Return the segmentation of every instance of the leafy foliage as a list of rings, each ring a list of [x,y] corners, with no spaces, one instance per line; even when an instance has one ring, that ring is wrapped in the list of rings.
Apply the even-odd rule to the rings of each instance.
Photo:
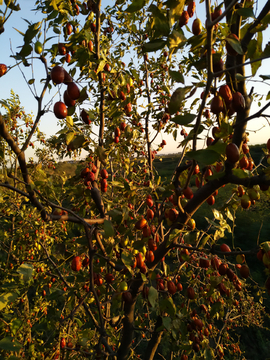
[[[244,350],[240,343],[242,330],[251,327],[268,331],[265,309],[270,288],[269,265],[270,243],[259,234],[248,249],[235,237],[238,231],[236,213],[251,212],[258,201],[262,212],[268,201],[270,181],[268,163],[270,142],[260,150],[260,161],[254,163],[248,145],[247,122],[264,115],[269,104],[250,117],[252,94],[246,90],[245,59],[251,60],[251,77],[255,76],[263,60],[269,56],[269,43],[263,48],[263,38],[269,19],[270,1],[266,3],[262,11],[255,17],[256,4],[247,1],[243,6],[221,3],[215,9],[205,3],[207,19],[199,35],[192,35],[189,27],[195,4],[178,1],[157,2],[117,0],[113,6],[101,7],[101,1],[38,1],[34,9],[40,17],[36,23],[27,21],[27,31],[17,30],[22,37],[22,47],[12,58],[16,65],[31,66],[31,76],[26,82],[38,105],[36,116],[25,114],[17,95],[12,92],[10,99],[0,101],[4,111],[0,118],[1,152],[0,212],[1,224],[0,356],[7,359],[35,358],[118,359],[138,358],[155,359],[160,352],[164,358],[203,359],[242,358]],[[164,134],[179,142],[181,149],[176,164],[164,180],[155,161],[167,161],[156,156],[166,145]],[[44,115],[53,110],[59,123],[59,132],[47,139],[38,127]],[[260,275],[251,272],[248,266],[251,258],[264,261]],[[68,158],[74,162],[75,171],[68,173],[59,161]],[[20,10],[15,0],[4,4],[5,12]],[[25,159],[29,146],[36,149],[35,158]],[[13,68],[0,64],[1,77]],[[37,62],[43,66],[43,74],[35,70]],[[221,7],[228,7],[226,21]],[[232,153],[230,142],[240,151]],[[267,82],[269,75],[261,75],[262,80]],[[197,97],[198,87],[204,91]],[[37,85],[41,79],[40,93]]]

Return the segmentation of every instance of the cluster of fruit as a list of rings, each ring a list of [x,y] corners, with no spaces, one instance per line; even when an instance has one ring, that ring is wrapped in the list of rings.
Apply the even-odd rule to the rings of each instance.
[[[188,4],[187,8],[188,9],[183,11],[179,19],[179,26],[182,27],[185,25],[187,25],[190,18],[193,17],[194,13],[195,13],[196,5],[194,1],[190,1]],[[202,29],[202,24],[200,19],[196,18],[193,22],[192,27],[192,31],[195,36],[199,35],[201,33]]]
[[[84,185],[89,188],[90,188],[92,184],[96,179],[97,166],[93,163],[89,163],[89,167],[84,168],[81,172],[81,178],[84,179]],[[103,192],[107,192],[108,183],[107,182],[108,177],[108,173],[106,169],[102,168],[100,172],[101,180],[100,182],[101,186],[101,191]]]
[[[235,92],[232,94],[230,87],[227,85],[222,85],[219,90],[217,94],[214,97],[211,102],[211,108],[210,108],[212,113],[218,115],[221,113],[225,114],[227,113],[229,117],[233,115],[235,112],[239,112],[245,109],[245,100],[243,96],[240,92]]]
[[[60,84],[63,83],[68,86],[64,93],[64,102],[60,101],[56,102],[54,106],[54,112],[55,116],[59,119],[64,119],[68,114],[68,108],[66,107],[70,107],[75,106],[76,100],[78,100],[80,96],[80,91],[78,87],[73,81],[73,80],[66,70],[63,67],[59,66],[54,66],[52,70],[51,71],[51,77],[52,81],[56,84]]]

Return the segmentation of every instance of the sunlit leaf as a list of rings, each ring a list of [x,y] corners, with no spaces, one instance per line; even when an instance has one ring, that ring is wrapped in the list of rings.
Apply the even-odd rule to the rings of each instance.
[[[170,10],[169,9],[170,26],[174,25],[174,24],[178,19],[179,21],[179,14],[181,14],[183,12],[185,4],[185,0],[170,0],[168,1],[167,2],[167,6]]]
[[[144,7],[146,3],[146,0],[133,0],[133,1],[128,7],[125,11],[129,13],[137,12],[138,11]]]
[[[13,293],[9,292],[11,293],[2,294],[0,297],[0,310],[1,310],[7,306],[10,302],[14,302],[18,296],[18,294],[14,292]]]
[[[30,280],[33,276],[33,272],[34,270],[33,265],[25,263],[24,262],[17,270],[17,272],[22,275],[23,275],[23,280],[26,281]]]
[[[75,134],[74,132],[69,132],[68,134],[67,132],[66,139],[66,144],[69,145],[74,138]]]
[[[71,116],[66,116],[66,122],[68,126],[69,127],[73,127],[73,120]]]
[[[249,172],[251,171],[240,169],[234,169],[232,170],[233,174],[234,175],[240,178],[244,178],[249,177],[251,173]]]

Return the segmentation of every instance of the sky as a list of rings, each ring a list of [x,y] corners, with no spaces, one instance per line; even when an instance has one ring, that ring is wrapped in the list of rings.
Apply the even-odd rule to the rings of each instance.
[[[0,35],[0,39],[1,49],[0,62],[10,66],[15,65],[15,60],[9,57],[11,49],[15,53],[21,49],[17,48],[22,44],[22,36],[14,29],[17,29],[23,32],[27,29],[27,23],[22,19],[26,19],[32,22],[36,22],[41,20],[37,17],[41,15],[32,11],[36,0],[20,0],[21,11],[12,14],[5,26],[5,32]],[[28,86],[17,66],[0,79],[0,99],[4,99],[9,98],[11,89],[20,96],[21,103],[24,107],[26,112],[36,114],[37,110],[37,103],[30,91]],[[249,133],[250,144],[266,143],[270,135],[267,121],[261,117],[250,122],[247,129]],[[253,85],[256,93],[267,94],[270,90],[270,80],[262,83],[259,74],[270,75],[270,71],[268,68],[269,61],[265,61],[256,75],[255,81],[248,81],[248,90]],[[54,134],[60,129],[57,125],[57,120],[51,111],[43,116],[39,128],[49,136]],[[28,81],[33,77],[37,78],[35,83],[39,95],[42,86],[39,82],[40,77],[44,74],[44,70],[40,66],[36,67],[34,75],[31,72],[31,68],[26,68],[23,66],[21,67]],[[171,137],[165,136],[161,138],[161,135],[155,143],[157,144],[161,142],[162,138],[166,139],[167,144],[159,154],[172,153],[179,152],[178,146],[179,142],[171,141]],[[202,19],[204,18],[204,3],[199,5],[197,0],[196,16]],[[251,113],[254,113],[260,109],[254,102]],[[268,28],[265,36],[264,43],[270,38],[270,31]],[[113,4],[115,0],[107,0],[102,4]],[[259,0],[258,11],[264,2]],[[190,19],[188,24],[191,29],[193,19]],[[56,88],[53,89],[50,95],[56,94]],[[180,133],[177,140],[181,141],[182,138]],[[270,110],[266,110],[266,114],[270,115]],[[58,101],[58,94],[54,100]],[[5,9],[3,4],[0,9]],[[29,149],[30,154],[33,150]],[[57,36],[55,41],[57,43]],[[262,105],[266,104],[262,102]]]

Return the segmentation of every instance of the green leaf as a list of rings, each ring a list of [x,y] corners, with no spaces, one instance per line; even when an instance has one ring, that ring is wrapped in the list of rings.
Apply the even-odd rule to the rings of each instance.
[[[210,314],[211,318],[215,316],[221,309],[221,302],[217,301],[219,302],[214,303],[211,308]]]
[[[160,301],[160,310],[163,311],[167,312],[170,317],[174,317],[176,309],[172,299],[169,297],[170,298],[162,299]]]
[[[207,148],[208,149],[205,149],[194,151],[187,152],[186,155],[188,158],[193,159],[202,164],[206,165],[210,165],[214,163],[219,160],[220,156],[220,154],[215,151],[211,150]]]
[[[244,76],[238,73],[237,73],[235,77],[237,80],[243,81],[247,79],[252,77],[252,75],[248,76]]]
[[[180,88],[180,87],[176,89],[172,95],[168,106],[169,107],[169,111],[171,115],[175,113],[180,110],[183,101],[185,97],[185,88]]]
[[[227,37],[226,40],[237,53],[243,55],[244,53],[242,48],[241,45],[240,41],[236,39],[231,37]]]
[[[170,233],[169,238],[169,243],[171,242],[182,234],[182,230],[177,230],[175,229]]]
[[[73,120],[71,116],[66,116],[66,122],[68,126],[69,127],[73,127]]]
[[[15,30],[23,36],[26,34],[13,27]],[[1,4],[0,3],[0,5],[1,5]]]
[[[104,67],[107,62],[105,60],[101,60],[98,65],[98,67],[96,71],[96,75],[97,74],[101,71],[103,71]]]
[[[237,9],[236,13],[237,13],[241,16],[246,17],[250,17],[254,19],[256,19],[252,8],[240,8],[242,9]]]
[[[113,237],[114,235],[114,229],[112,224],[111,221],[105,219],[104,222],[104,237],[106,238]]]
[[[249,177],[251,173],[249,172],[251,171],[239,169],[233,169],[232,171],[233,175],[238,177],[239,178],[245,178]]]
[[[223,154],[225,153],[226,145],[225,143],[220,140],[219,140],[213,145],[211,145],[211,151],[214,151],[218,153],[219,154]]]
[[[66,144],[69,145],[73,139],[75,135],[75,133],[73,132],[69,132],[68,134],[67,132],[66,139]]]
[[[206,348],[204,352],[204,359],[207,360],[211,360],[215,358],[215,356],[214,352],[212,348]]]
[[[22,320],[18,319],[16,319],[12,321],[10,325],[10,328],[13,334],[15,335],[16,333],[20,328],[23,323]]]
[[[180,48],[180,45],[183,46],[186,40],[186,39],[183,33],[179,32],[175,30],[174,29],[168,38],[168,42],[167,44],[171,52],[172,51],[177,49],[175,48]]]
[[[7,351],[13,351],[18,352],[22,347],[22,346],[17,340],[12,337],[4,337],[0,342],[0,348]]]
[[[149,288],[148,299],[152,307],[155,308],[157,303],[158,297],[158,291],[152,286]]]
[[[178,115],[173,118],[171,118],[171,122],[172,121],[177,124],[182,125],[187,125],[189,124],[196,119],[197,115],[193,114],[186,114],[184,115]]]
[[[85,101],[87,98],[88,100],[87,87],[86,85],[80,92],[80,98],[79,96],[78,102],[81,103]]]
[[[22,10],[21,9],[19,4],[16,4],[10,1],[8,1],[8,6],[11,10],[16,11]]]
[[[39,23],[35,23],[29,26],[24,36],[24,38],[25,44],[29,44],[32,40],[38,33],[40,30],[42,22],[37,22]]]
[[[170,330],[172,321],[171,318],[167,317],[163,317],[162,320],[162,322],[164,326],[167,330]]]
[[[260,75],[260,77],[264,80],[270,80],[270,75]]]
[[[185,4],[185,0],[171,0],[167,1],[167,7],[169,7],[169,12],[170,26],[174,25],[175,22],[178,21],[179,17],[179,15],[183,12]]]
[[[212,209],[213,214],[215,219],[218,220],[223,220],[223,216],[221,212],[215,209]]]
[[[225,213],[229,220],[234,221],[233,215],[231,213],[229,209],[230,208],[226,208],[225,211]]]
[[[81,320],[78,318],[74,318],[74,319],[77,323],[79,327],[80,328],[81,328],[83,324]]]
[[[9,292],[11,293],[6,293],[1,295],[0,298],[0,310],[1,310],[7,306],[10,302],[13,302],[17,299],[18,295],[18,294],[14,292]]]
[[[133,267],[134,261],[134,255],[133,255],[129,252],[123,251],[121,255],[121,259],[125,266],[129,267],[131,271],[131,269],[132,265]]]
[[[211,235],[206,235],[208,236],[203,237],[199,244],[199,249],[203,249],[204,247],[208,242],[211,237],[209,236]]]
[[[269,57],[270,55],[270,42],[268,42],[265,47],[263,53],[263,57]]]
[[[184,77],[182,73],[178,71],[169,70],[169,74],[172,79],[177,82],[179,82],[183,84],[184,84]]]
[[[24,262],[17,270],[17,272],[22,275],[23,275],[23,280],[26,282],[33,278],[33,272],[34,270],[33,265],[25,263]]]
[[[159,39],[155,39],[147,43],[144,43],[142,48],[143,52],[149,52],[156,51],[162,49],[166,45],[166,41],[164,40]]]
[[[35,81],[35,79],[31,79],[28,81],[28,85],[29,83],[30,85],[34,83]]]
[[[106,163],[107,155],[103,147],[99,146],[98,146],[96,150],[96,153],[99,159],[104,166],[106,166]]]
[[[162,36],[168,36],[170,32],[170,27],[168,21],[166,17],[166,13],[160,9],[155,5],[151,4],[149,8],[148,7],[148,11],[152,13],[151,18],[151,24],[152,30],[154,30],[156,38]]]
[[[54,300],[58,299],[65,293],[62,289],[58,289],[56,288],[52,293],[47,296],[47,299],[50,300]]]
[[[79,135],[71,142],[74,149],[76,149],[81,148],[86,141],[85,137],[83,136],[85,135]]]
[[[25,57],[29,56],[32,52],[32,50],[33,50],[31,45],[29,44],[27,44],[23,46],[19,54],[20,55],[23,57]]]
[[[137,12],[138,11],[145,6],[146,2],[146,0],[133,0],[133,1],[128,7],[125,11],[129,13]]]

